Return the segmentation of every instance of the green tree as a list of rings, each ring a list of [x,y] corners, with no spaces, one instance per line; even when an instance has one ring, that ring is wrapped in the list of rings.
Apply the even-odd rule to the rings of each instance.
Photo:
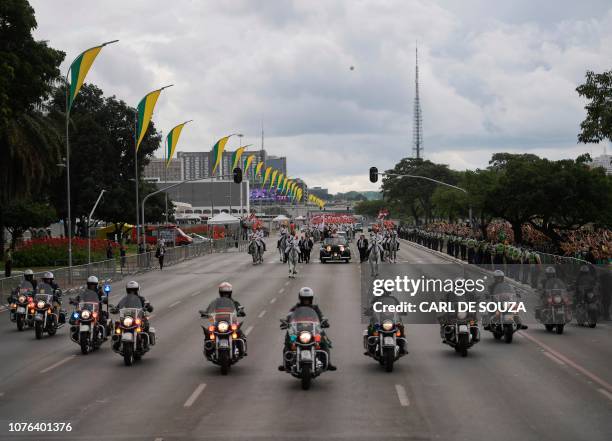
[[[10,247],[14,250],[17,242],[23,235],[24,232],[30,228],[35,228],[46,227],[57,220],[57,214],[54,208],[45,203],[35,202],[30,200],[18,199],[7,205],[4,211],[2,220],[5,226],[11,235],[11,242]]]
[[[388,204],[382,200],[374,200],[370,201],[366,200],[365,201],[361,201],[355,204],[354,208],[355,214],[366,216],[371,218],[375,218],[378,214],[381,209],[386,208]]]
[[[26,0],[3,0],[0,4],[0,220],[8,203],[16,198],[27,198],[43,190],[58,170],[56,166],[60,159],[61,138],[43,111],[53,84],[60,76],[59,66],[64,58],[64,53],[48,47],[46,42],[33,40],[32,32],[37,26],[33,9]],[[3,246],[3,235],[0,235],[0,250]],[[0,232],[4,229],[0,223]]]
[[[582,143],[598,143],[603,140],[612,141],[612,70],[598,74],[587,70],[585,83],[577,87],[577,91],[580,96],[587,99],[587,103],[585,107],[587,114],[585,119],[581,124],[581,131],[578,135],[578,141]]]

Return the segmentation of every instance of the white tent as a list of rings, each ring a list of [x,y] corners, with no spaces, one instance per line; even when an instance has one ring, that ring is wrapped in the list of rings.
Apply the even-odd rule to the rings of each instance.
[[[305,217],[300,215],[301,216],[296,217],[295,220],[298,221],[304,221],[305,219]]]
[[[275,222],[280,222],[287,221],[290,219],[286,216],[281,214],[281,215],[276,216],[273,220]]]
[[[208,224],[211,225],[221,225],[238,224],[240,221],[240,219],[236,217],[226,213],[221,213],[214,216],[208,220]]]

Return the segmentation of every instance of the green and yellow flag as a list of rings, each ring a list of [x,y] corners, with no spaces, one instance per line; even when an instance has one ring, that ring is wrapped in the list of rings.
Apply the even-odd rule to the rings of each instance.
[[[233,153],[232,158],[232,170],[236,168],[246,148],[246,146],[242,147],[240,147]]]
[[[275,181],[278,174],[278,170],[274,170],[273,169],[272,176],[270,184],[270,188],[271,190],[274,185]]]
[[[83,52],[74,60],[69,69],[70,77],[70,82],[68,90],[68,112],[70,111],[72,104],[84,82],[85,78],[93,63],[103,47],[109,44],[117,42],[119,40],[114,40],[88,49]]]
[[[234,135],[230,135],[222,138],[217,141],[213,147],[212,152],[215,163],[214,164],[212,172],[212,175],[214,175],[216,170],[222,159],[223,152],[227,143],[229,138]]]
[[[140,144],[146,133],[149,124],[152,117],[155,106],[162,89],[158,89],[147,94],[140,102],[137,107],[137,123],[136,140],[137,138],[136,150],[138,150]]]
[[[278,177],[277,184],[276,188],[278,192],[280,190],[282,186],[283,178],[284,174],[282,173],[280,173]]]
[[[166,167],[169,165],[173,156],[182,130],[185,125],[192,121],[186,121],[176,126],[171,130],[167,136],[166,140],[167,152]]]
[[[285,177],[281,187],[281,190],[283,194],[286,194],[287,187],[288,181],[288,177]]]
[[[255,176],[261,176],[261,171],[264,165],[264,163],[263,161],[258,163],[255,169]]]
[[[269,177],[272,170],[272,168],[270,165],[266,170],[264,175],[264,179],[262,185],[265,186],[266,182],[267,182]]]
[[[255,157],[255,155],[253,154],[248,156],[244,163],[244,174],[248,179],[248,172]]]

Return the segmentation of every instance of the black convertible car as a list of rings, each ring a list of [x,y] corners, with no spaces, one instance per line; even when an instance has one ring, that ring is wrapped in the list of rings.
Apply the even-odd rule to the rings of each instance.
[[[331,238],[326,238],[321,245],[320,250],[320,259],[321,263],[325,263],[329,261],[336,261],[349,262],[351,258],[351,253],[349,245],[345,237],[333,237]]]

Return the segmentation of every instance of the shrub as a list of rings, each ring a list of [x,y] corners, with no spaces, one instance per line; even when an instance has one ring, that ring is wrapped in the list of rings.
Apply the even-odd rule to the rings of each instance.
[[[32,267],[63,266],[68,264],[68,238],[45,238],[43,239],[34,239],[23,243],[13,254],[13,264],[17,267]],[[73,265],[87,264],[87,239],[79,238],[73,238],[72,246],[73,254]],[[91,261],[106,260],[106,251],[107,241],[102,239],[91,239]],[[118,243],[111,242],[114,248],[118,246]]]

